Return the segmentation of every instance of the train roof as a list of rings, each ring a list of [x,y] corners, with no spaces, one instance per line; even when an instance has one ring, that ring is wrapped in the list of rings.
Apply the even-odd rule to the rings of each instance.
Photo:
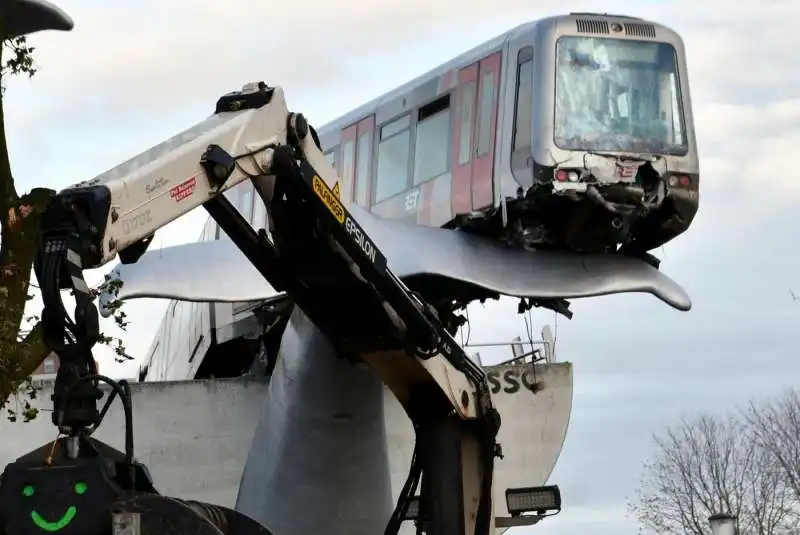
[[[495,37],[442,64],[390,91],[327,123],[320,130],[321,135],[333,131],[340,130],[347,127],[373,112],[380,106],[397,98],[428,82],[439,78],[449,71],[463,65],[472,63],[484,57],[493,51],[498,49],[507,41],[531,30],[539,21],[531,21]]]
[[[581,18],[607,18],[641,22],[654,25],[678,38],[677,34],[672,30],[660,24],[637,17],[610,13],[580,12],[572,12],[542,18],[522,24],[491,39],[438,66],[390,91],[327,123],[321,128],[319,133],[323,136],[335,131],[341,130],[355,123],[374,112],[382,105],[393,101],[412,91],[416,88],[439,78],[448,72],[459,67],[470,64],[501,48],[507,41],[518,38],[540,25],[547,26],[555,25],[568,19]]]

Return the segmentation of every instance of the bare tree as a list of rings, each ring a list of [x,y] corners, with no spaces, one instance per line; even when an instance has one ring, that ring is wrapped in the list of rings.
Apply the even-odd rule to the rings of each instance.
[[[744,419],[747,423],[752,439],[762,448],[772,456],[782,471],[788,486],[792,491],[796,501],[800,504],[800,392],[795,389],[788,389],[778,396],[767,400],[751,402],[743,412]]]
[[[646,531],[666,535],[708,535],[708,516],[718,512],[727,512],[738,516],[740,535],[772,535],[796,533],[799,526],[793,512],[793,495],[787,487],[780,465],[746,433],[744,421],[736,416],[718,417],[708,414],[701,414],[692,418],[685,418],[661,435],[654,437],[656,450],[652,459],[646,463],[636,500],[629,504],[629,509]]]

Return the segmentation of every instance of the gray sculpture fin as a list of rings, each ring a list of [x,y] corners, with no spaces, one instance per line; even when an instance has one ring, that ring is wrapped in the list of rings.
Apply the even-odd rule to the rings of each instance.
[[[507,247],[502,243],[461,231],[420,226],[379,218],[356,206],[349,209],[387,258],[391,270],[402,279],[423,275],[447,278],[503,295],[544,299],[568,299],[634,292],[650,293],[678,310],[690,310],[691,298],[680,285],[644,261],[622,255],[577,253],[554,251],[528,251]],[[148,297],[167,298],[190,301],[239,302],[283,297],[261,275],[231,241],[227,239],[200,242],[149,251],[134,264],[116,266],[110,276],[123,282],[116,296],[101,295],[101,312],[106,315],[109,300]]]

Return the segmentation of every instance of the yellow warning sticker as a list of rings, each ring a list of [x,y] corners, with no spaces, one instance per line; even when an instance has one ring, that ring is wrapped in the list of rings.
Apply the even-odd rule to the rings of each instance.
[[[327,185],[319,176],[315,175],[312,181],[313,189],[314,193],[318,196],[340,224],[344,224],[345,218],[344,208],[339,201],[336,195],[336,190],[332,191],[330,189]]]
[[[338,180],[335,184],[333,189],[332,192],[335,197],[340,200],[341,199],[340,194],[340,188]]]

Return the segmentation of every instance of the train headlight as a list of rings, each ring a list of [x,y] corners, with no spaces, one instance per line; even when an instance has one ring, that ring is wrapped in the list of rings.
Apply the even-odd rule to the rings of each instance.
[[[681,187],[689,187],[691,184],[691,179],[687,176],[673,175],[669,177],[668,182],[669,186],[674,187],[680,186]]]
[[[577,172],[575,171],[569,171],[568,174],[568,178],[570,182],[576,182],[579,180],[579,176]]]

